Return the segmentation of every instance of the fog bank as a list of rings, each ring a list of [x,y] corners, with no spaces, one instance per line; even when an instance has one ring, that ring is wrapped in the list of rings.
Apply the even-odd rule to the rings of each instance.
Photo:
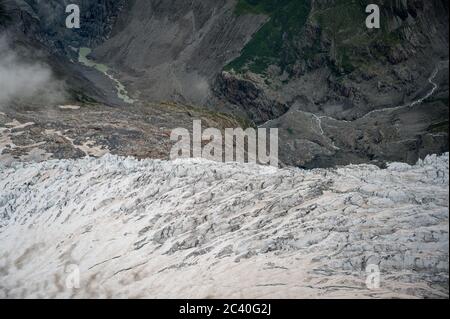
[[[62,81],[57,80],[54,76],[50,67],[41,61],[27,61],[16,53],[11,47],[9,39],[4,35],[0,35],[0,107],[4,107],[13,101],[33,102],[34,103],[56,103],[64,99],[65,94],[64,85]]]

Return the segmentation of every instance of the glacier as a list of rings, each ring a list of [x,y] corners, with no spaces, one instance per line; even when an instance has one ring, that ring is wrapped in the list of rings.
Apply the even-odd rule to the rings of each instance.
[[[233,163],[218,163],[197,159],[169,161],[143,160],[106,155],[100,158],[86,158],[75,160],[50,160],[39,163],[0,163],[0,298],[449,298],[449,211],[449,153],[439,156],[430,156],[413,166],[394,162],[385,169],[370,165],[353,165],[331,169],[302,170]],[[367,267],[374,264],[379,270],[380,288],[366,286]],[[75,287],[66,284],[74,266],[80,283]]]

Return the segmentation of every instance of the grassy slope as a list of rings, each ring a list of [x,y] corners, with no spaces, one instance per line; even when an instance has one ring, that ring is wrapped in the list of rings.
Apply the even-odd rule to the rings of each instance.
[[[244,49],[240,57],[230,63],[225,69],[230,69],[241,70],[248,67],[252,71],[256,73],[263,73],[269,65],[274,64],[279,65],[283,70],[287,67],[297,58],[296,53],[292,46],[293,36],[301,31],[307,20],[310,10],[310,0],[239,0],[235,10],[236,15],[249,14],[263,14],[268,15],[270,19],[254,36]]]
[[[367,65],[369,57],[362,55],[360,51],[367,51],[366,49],[376,42],[381,43],[385,46],[389,47],[399,43],[401,39],[398,31],[394,32],[388,32],[386,23],[382,23],[382,29],[378,30],[368,30],[365,25],[366,16],[365,9],[367,5],[374,1],[369,0],[335,0],[334,7],[321,8],[312,14],[311,19],[317,23],[332,41],[334,46],[334,52],[331,52],[334,63],[341,70],[335,70],[345,73],[351,73],[356,67],[363,68]],[[384,58],[384,52],[377,52],[381,55],[375,58]],[[371,53],[376,55],[376,51],[372,50]],[[381,19],[385,18],[382,15]]]
[[[310,0],[239,0],[235,9],[236,15],[251,14],[265,14],[271,18],[254,36],[241,53],[240,57],[231,62],[226,68],[228,70],[233,69],[238,72],[248,69],[255,73],[264,73],[269,65],[274,64],[280,66],[282,70],[289,70],[296,60],[301,59],[307,60],[313,58],[316,54],[321,54],[323,50],[318,43],[312,43],[306,44],[301,51],[294,42],[296,38],[302,31],[305,24],[308,20],[319,25],[322,32],[332,41],[333,45],[328,55],[330,66],[337,73],[350,73],[356,68],[364,68],[367,63],[367,56],[361,56],[360,52],[376,41],[380,42],[387,46],[394,45],[400,41],[399,32],[389,33],[386,29],[376,30],[368,30],[365,26],[366,15],[365,8],[372,0],[335,0],[333,5],[329,5],[317,8],[311,13]],[[380,53],[381,58],[384,53]]]

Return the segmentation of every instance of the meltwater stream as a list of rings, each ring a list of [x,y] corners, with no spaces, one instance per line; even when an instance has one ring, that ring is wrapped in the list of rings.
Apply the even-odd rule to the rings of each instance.
[[[135,101],[128,96],[128,93],[124,85],[118,80],[109,72],[110,68],[106,65],[97,63],[89,59],[88,55],[93,51],[89,48],[84,47],[79,49],[79,56],[78,61],[82,64],[88,67],[94,68],[100,72],[104,74],[114,82],[116,87],[117,93],[118,98],[122,100],[128,104],[133,104]]]

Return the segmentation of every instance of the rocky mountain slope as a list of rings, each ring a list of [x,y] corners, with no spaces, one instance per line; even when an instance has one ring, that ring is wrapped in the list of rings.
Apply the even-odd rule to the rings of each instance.
[[[328,297],[371,298],[448,297],[448,207],[449,159],[447,154],[441,157],[431,156],[414,166],[396,163],[383,170],[371,165],[352,166],[329,170],[280,169],[259,166],[238,164],[222,164],[198,160],[168,162],[151,160],[139,161],[109,155],[100,159],[57,160],[36,164],[16,164],[0,167],[0,298],[25,297],[94,297],[237,298],[307,298]],[[380,268],[380,289],[369,290],[366,285],[367,269],[372,264]],[[73,273],[80,276],[78,289],[74,289]]]
[[[0,110],[0,162],[7,163],[18,161],[41,161],[49,159],[56,159],[79,158],[87,156],[100,156],[108,153],[139,158],[168,159],[171,148],[173,144],[170,140],[172,129],[178,127],[192,127],[192,120],[201,118],[203,126],[220,128],[233,127],[244,127],[248,124],[233,116],[208,111],[204,109],[172,103],[155,103],[118,109],[95,103],[79,105],[71,104],[55,106],[40,107],[32,106],[16,106],[12,109]]]
[[[240,51],[267,18],[261,15],[240,17],[233,14],[235,2],[227,0],[211,1],[196,0],[189,2],[179,0],[157,1],[136,0],[128,2],[112,32],[111,37],[94,51],[94,57],[112,64],[121,72],[124,82],[128,83],[132,92],[141,99],[172,100],[200,105],[205,105],[211,93],[211,84],[227,62],[238,56]]]
[[[274,1],[242,1],[238,14],[266,13],[272,20],[259,30],[237,59],[231,62],[217,79],[215,89],[217,96],[239,106],[256,122],[264,122],[266,126],[282,128],[283,149],[282,156],[285,163],[306,167],[327,166],[337,164],[371,162],[380,164],[388,160],[398,160],[413,163],[426,154],[448,150],[448,1],[379,1],[382,13],[380,30],[366,30],[364,8],[370,1],[302,1],[282,1],[283,5],[270,6]],[[305,19],[305,9],[310,15]]]
[[[241,8],[237,14],[246,15],[257,12],[268,15],[272,18],[254,35],[252,40],[243,50],[241,56],[225,66],[228,72],[219,77],[219,92],[234,103],[241,104],[243,108],[256,107],[265,99],[273,105],[296,106],[305,111],[327,115],[340,119],[353,120],[376,108],[402,104],[414,99],[440,60],[448,60],[448,1],[376,1],[381,10],[381,29],[367,30],[365,23],[366,16],[365,8],[371,1],[338,0],[334,1],[274,1],[266,0],[256,1],[240,0]],[[263,94],[259,96],[220,89],[223,81],[229,82],[233,80],[258,88]],[[255,121],[268,120],[264,113],[256,114],[257,110],[248,109]]]
[[[67,55],[73,55],[71,48],[87,47],[97,45],[106,39],[111,30],[118,13],[123,5],[124,0],[101,0],[97,1],[85,0],[74,1],[66,0],[53,1],[31,0],[2,0],[2,3],[6,10],[12,18],[10,22],[12,24],[16,23],[20,25],[21,30],[32,39],[39,41],[52,51]],[[66,28],[66,6],[75,2],[80,8],[80,18],[83,23],[83,27],[79,29],[70,29]]]
[[[380,30],[368,30],[365,25],[367,1],[343,0],[306,0],[298,1],[286,0],[156,1],[139,0],[127,1],[76,1],[81,7],[83,27],[79,30],[67,30],[64,24],[64,1],[9,0],[9,6],[13,24],[7,29],[17,46],[45,52],[43,59],[67,85],[71,103],[81,104],[75,100],[95,100],[103,104],[119,107],[128,107],[116,95],[112,77],[117,78],[138,106],[144,107],[150,102],[170,101],[207,108],[219,113],[232,113],[257,125],[278,126],[282,137],[281,160],[284,164],[305,167],[318,167],[352,163],[372,163],[383,166],[387,161],[403,161],[412,164],[428,154],[448,151],[448,2],[443,0],[423,1],[378,1],[382,13]],[[108,76],[77,62],[79,47],[90,47],[93,51],[89,57],[109,69]]]

